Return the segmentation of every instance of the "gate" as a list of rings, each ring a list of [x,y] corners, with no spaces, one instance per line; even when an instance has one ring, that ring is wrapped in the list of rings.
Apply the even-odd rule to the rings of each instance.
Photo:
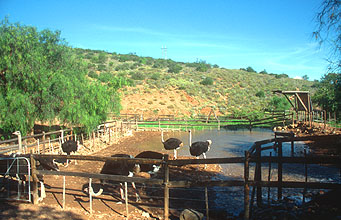
[[[0,157],[0,200],[11,200],[24,201],[31,202],[31,188],[30,184],[31,176],[31,167],[29,159],[25,157]]]

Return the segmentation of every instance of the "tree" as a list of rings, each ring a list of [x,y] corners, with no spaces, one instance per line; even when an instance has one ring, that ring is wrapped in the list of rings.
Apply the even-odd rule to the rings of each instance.
[[[181,65],[174,63],[170,63],[168,67],[169,68],[168,71],[170,73],[179,73],[182,69]]]
[[[309,77],[307,75],[303,75],[302,78],[304,80],[309,80]]]
[[[52,121],[56,119],[65,125],[79,125],[83,126],[88,130],[95,128],[99,123],[106,119],[107,113],[110,111],[119,109],[119,98],[116,91],[121,84],[115,84],[116,88],[107,84],[102,84],[96,81],[90,80],[86,77],[87,71],[85,64],[79,61],[73,51],[60,36],[60,32],[47,30],[38,31],[35,27],[21,25],[18,23],[11,25],[6,17],[0,24],[0,53],[2,58],[0,60],[0,128],[5,133],[9,134],[15,130],[19,130],[24,134],[31,132],[36,121],[47,122]]]
[[[264,70],[259,73],[261,74],[268,74],[266,70],[264,68]]]
[[[331,112],[340,112],[341,108],[340,109],[341,101],[341,90],[340,82],[341,78],[340,74],[330,73],[329,74],[325,74],[321,79],[319,84],[317,84],[317,90],[312,98],[312,100],[320,106],[325,110]]]
[[[321,11],[317,13],[316,18],[317,27],[313,34],[313,35],[320,44],[320,45],[324,45],[329,48],[330,54],[328,60],[329,64],[329,72],[333,72],[340,73],[341,67],[341,59],[340,61],[341,53],[341,7],[340,9],[341,4],[341,0],[324,0],[321,5]]]
[[[256,74],[256,72],[253,68],[249,66],[249,67],[246,68],[246,71],[249,72],[255,72]]]

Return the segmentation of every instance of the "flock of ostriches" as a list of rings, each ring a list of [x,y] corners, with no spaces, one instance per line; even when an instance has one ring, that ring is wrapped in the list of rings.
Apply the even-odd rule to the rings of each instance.
[[[146,172],[153,176],[160,170],[160,165],[144,164],[134,164],[121,161],[106,161],[100,172],[101,174],[120,175],[132,177],[134,173],[141,172]],[[8,160],[0,160],[0,174],[3,174],[11,176],[16,176],[21,181],[25,181],[25,174],[28,174],[28,169],[19,171],[21,175],[16,175],[14,171],[17,170],[17,164],[19,163],[14,162],[16,157],[21,155],[10,155],[14,159]],[[209,151],[212,141],[210,140],[196,142],[192,143],[192,134],[190,129],[189,131],[189,150],[191,155],[197,158],[202,155],[206,159],[206,152]],[[177,159],[177,150],[184,145],[182,141],[176,138],[171,138],[164,140],[163,129],[160,136],[165,150],[170,150],[174,151],[174,159]],[[68,139],[70,140],[62,141],[61,147],[64,153],[69,155],[73,152],[76,152],[79,148],[79,142],[74,140]],[[38,159],[39,165],[36,169],[59,170],[55,160],[43,159]],[[144,151],[135,156],[135,158],[161,159],[165,156],[161,153],[152,151]],[[41,185],[41,199],[45,198],[43,179],[41,175],[39,178]],[[94,196],[98,196],[102,194],[103,190],[102,188],[96,193],[94,193],[93,189],[84,189],[88,192],[90,191]],[[117,157],[134,158],[132,155],[124,154],[115,154],[110,157]],[[141,200],[138,194],[134,183],[132,182],[133,189],[135,190],[136,200],[137,201]],[[120,182],[120,190],[121,198],[124,202],[125,199],[123,195],[123,186]],[[11,172],[8,168],[8,163],[12,163]],[[64,163],[69,164],[69,160],[65,161],[58,161]],[[15,132],[20,140],[20,132]],[[107,183],[101,180],[102,185]],[[24,162],[24,160],[20,160],[20,163]],[[20,166],[21,168],[26,166]]]

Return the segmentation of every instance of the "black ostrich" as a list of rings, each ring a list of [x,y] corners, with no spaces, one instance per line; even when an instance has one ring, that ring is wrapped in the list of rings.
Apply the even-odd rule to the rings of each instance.
[[[106,161],[100,173],[103,174],[116,175],[120,175],[124,176],[133,177],[133,173],[138,173],[140,170],[140,166],[137,164],[129,163],[126,161],[121,160],[123,161]],[[113,157],[134,158],[133,156],[126,154],[114,154],[110,156]],[[134,182],[132,182],[132,185],[135,192],[136,197],[136,201],[140,201],[140,197],[137,192],[136,187]],[[120,192],[121,198],[123,201],[125,200],[123,192],[123,185],[124,184],[120,183]],[[93,195],[98,196],[100,196],[104,189],[100,189],[101,190],[97,193]],[[106,183],[106,181],[102,180],[101,179],[101,183]]]
[[[189,136],[190,154],[198,159],[200,155],[203,155],[203,158],[206,159],[206,151],[207,153],[210,149],[210,145],[212,144],[212,140],[200,141],[192,143],[192,139],[191,130],[189,130],[190,135]],[[205,165],[205,169],[207,167],[206,163]]]
[[[79,146],[79,142],[74,140],[67,140],[63,143],[62,144],[62,148],[63,152],[65,152],[68,156],[69,154],[70,156],[71,152],[76,152],[78,150]],[[68,166],[69,162],[68,158],[66,162],[67,163],[66,167]]]
[[[154,159],[158,159],[162,160],[164,158],[164,154],[158,152],[150,151],[143,151],[135,156],[135,158],[143,158]],[[152,175],[157,173],[159,170],[161,166],[161,164],[155,165],[157,164],[140,164],[140,172],[146,172]]]
[[[180,140],[176,138],[170,138],[165,141],[164,142],[163,131],[162,129],[161,136],[162,142],[164,146],[165,149],[168,150],[173,150],[174,152],[174,159],[177,159],[177,150],[181,147],[183,146],[183,142]]]

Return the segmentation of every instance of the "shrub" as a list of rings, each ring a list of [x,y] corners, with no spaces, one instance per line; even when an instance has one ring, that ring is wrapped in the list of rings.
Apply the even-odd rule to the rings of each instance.
[[[150,78],[154,80],[156,80],[160,79],[160,73],[153,73]]]
[[[98,76],[94,71],[90,71],[88,74],[89,77],[96,79],[98,79]]]
[[[256,93],[256,96],[261,98],[265,97],[265,95],[264,91],[260,91]]]
[[[255,72],[256,74],[256,72],[253,68],[249,66],[249,67],[246,68],[246,71],[249,72]]]
[[[182,68],[179,64],[171,63],[169,66],[168,72],[171,73],[179,73],[182,69]]]
[[[205,85],[213,85],[213,79],[211,77],[207,77],[202,81],[201,80],[200,84]]]
[[[98,62],[102,64],[106,62],[107,59],[106,54],[107,53],[103,52],[99,54],[98,57]]]
[[[106,71],[106,65],[102,64],[99,64],[97,68],[98,71]]]
[[[131,75],[132,80],[133,79],[136,80],[144,80],[145,78],[145,77],[142,73],[138,72],[134,73]]]
[[[211,69],[211,65],[206,63],[206,61],[201,61],[197,63],[196,71],[203,72],[209,71],[208,70],[210,67]]]

